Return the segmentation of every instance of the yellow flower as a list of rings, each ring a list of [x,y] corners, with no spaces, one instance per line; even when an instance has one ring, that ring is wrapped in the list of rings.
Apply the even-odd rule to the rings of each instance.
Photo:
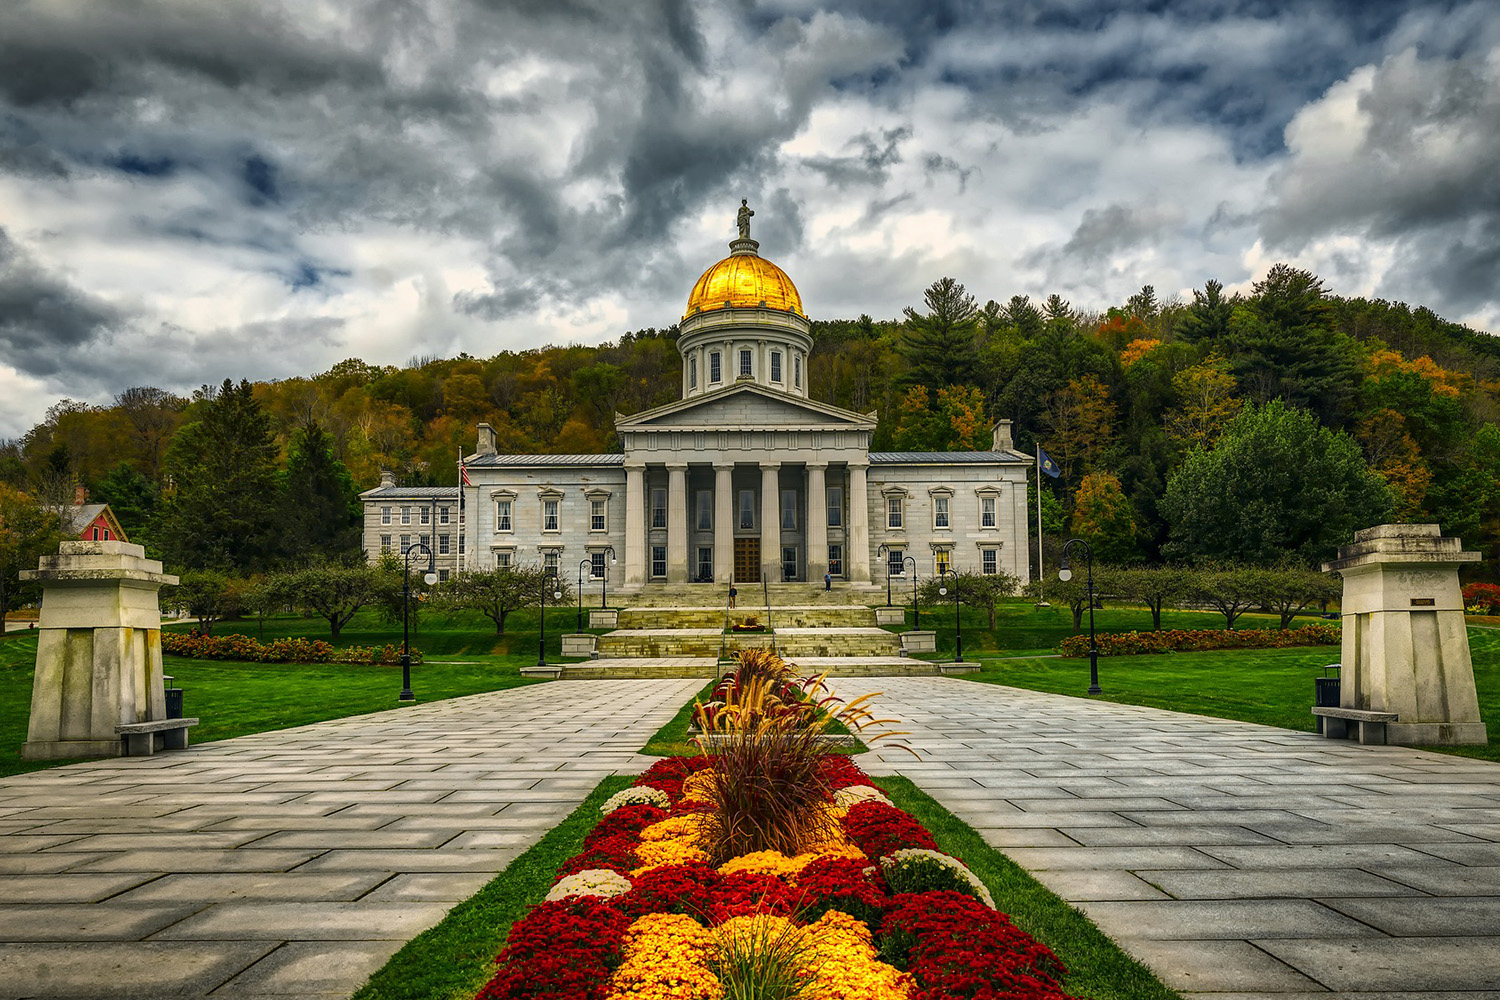
[[[708,965],[713,935],[690,917],[674,914],[649,914],[633,922],[625,933],[622,961],[607,983],[607,1000],[721,1000],[724,991]]]

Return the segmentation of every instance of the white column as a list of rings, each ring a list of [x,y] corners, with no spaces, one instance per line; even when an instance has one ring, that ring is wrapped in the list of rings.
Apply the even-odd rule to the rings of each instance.
[[[781,549],[779,506],[779,476],[780,464],[762,462],[760,466],[762,475],[761,569],[763,579],[773,583],[781,581],[780,569]]]
[[[733,550],[735,510],[732,479],[733,465],[715,465],[714,561],[715,580],[719,583],[729,584],[733,580],[734,558]]]
[[[686,482],[687,463],[668,463],[669,481],[667,515],[668,533],[667,556],[667,583],[672,584],[686,583],[688,578],[688,529],[689,517]]]
[[[646,507],[645,496],[645,464],[626,465],[625,532],[625,562],[624,581],[626,587],[639,587],[644,584],[647,572],[645,545],[646,541],[645,528]]]
[[[807,551],[805,561],[809,581],[820,585],[828,568],[827,507],[825,474],[826,466],[809,464],[807,468],[806,487],[806,527]]]
[[[849,577],[852,582],[870,583],[870,548],[869,515],[867,491],[867,465],[850,463],[849,468],[849,536],[847,557],[849,568]]]

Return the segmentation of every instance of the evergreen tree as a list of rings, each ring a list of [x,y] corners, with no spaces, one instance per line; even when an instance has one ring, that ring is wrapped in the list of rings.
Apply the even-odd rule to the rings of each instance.
[[[151,522],[155,514],[158,500],[158,491],[154,483],[126,462],[120,462],[94,488],[92,495],[97,502],[107,503],[132,543],[143,545],[154,555],[155,550],[150,531]]]
[[[1234,301],[1223,297],[1223,284],[1210,278],[1202,291],[1193,290],[1194,303],[1187,308],[1175,327],[1174,332],[1183,339],[1189,341],[1217,341],[1227,333],[1230,318],[1234,308]]]
[[[308,556],[335,558],[353,555],[360,545],[362,504],[348,470],[334,455],[331,439],[319,424],[313,423],[294,432],[291,439],[284,479],[286,509],[284,537],[289,551],[298,560]]]
[[[172,489],[160,506],[153,532],[169,567],[254,571],[273,565],[281,555],[279,513],[283,510],[271,418],[255,399],[249,381],[225,381],[219,389],[205,387],[198,392],[203,404],[196,419],[175,436],[164,463]]]
[[[910,380],[933,391],[951,385],[973,383],[978,363],[976,337],[979,325],[979,313],[975,299],[967,293],[963,285],[950,277],[944,277],[929,287],[924,294],[927,314],[918,314],[914,309],[906,308],[907,328],[902,347],[910,369]]]

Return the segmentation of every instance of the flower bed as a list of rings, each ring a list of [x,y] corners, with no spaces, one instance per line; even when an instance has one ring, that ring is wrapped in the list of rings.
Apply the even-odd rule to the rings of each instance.
[[[1338,645],[1342,640],[1339,626],[1314,624],[1294,629],[1234,630],[1220,629],[1170,630],[1101,634],[1096,635],[1097,647],[1100,655],[1111,656],[1244,648],[1280,648],[1321,645]],[[1065,657],[1083,657],[1089,654],[1089,638],[1086,634],[1069,636],[1058,645],[1058,652]]]
[[[1500,585],[1485,583],[1472,583],[1462,587],[1462,599],[1467,613],[1479,615],[1500,615]]]
[[[161,636],[163,653],[194,658],[275,663],[358,663],[384,665],[400,664],[401,650],[398,646],[337,648],[326,642],[299,637],[278,639],[266,644],[241,634],[218,635],[186,634],[162,631]],[[411,654],[413,663],[422,663],[422,653],[414,649]]]
[[[706,831],[715,822],[713,757],[669,758],[654,765],[630,791],[613,797],[578,855],[564,865],[549,897],[514,925],[494,976],[477,1000],[722,1000],[726,981],[752,966],[761,971],[781,961],[780,972],[801,985],[798,997],[816,1000],[1062,1000],[1062,966],[1051,952],[990,906],[987,889],[956,859],[939,854],[928,831],[894,806],[846,756],[828,755],[816,760],[821,787],[830,790],[815,842],[796,855],[761,850],[710,864]]]

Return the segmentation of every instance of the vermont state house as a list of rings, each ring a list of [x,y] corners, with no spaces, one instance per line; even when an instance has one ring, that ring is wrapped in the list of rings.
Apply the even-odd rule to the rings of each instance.
[[[457,517],[458,489],[401,489],[390,479],[365,494],[365,548],[371,558],[419,540],[431,544],[442,576],[456,569],[537,563],[631,592],[659,585],[810,581],[834,580],[884,586],[886,575],[905,580],[910,566],[923,578],[946,569],[1028,577],[1027,474],[1034,462],[1014,449],[1008,420],[995,425],[992,451],[880,453],[868,450],[877,418],[810,399],[807,386],[811,326],[791,277],[758,253],[744,208],[730,255],[707,269],[694,285],[680,324],[681,399],[615,420],[624,453],[588,455],[498,455],[492,427],[480,423],[476,451],[465,459],[462,538]]]

